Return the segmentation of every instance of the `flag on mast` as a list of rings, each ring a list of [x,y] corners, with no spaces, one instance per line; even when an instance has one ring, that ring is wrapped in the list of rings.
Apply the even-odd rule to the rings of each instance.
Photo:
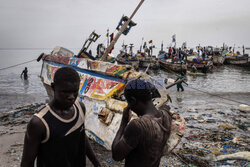
[[[176,41],[176,35],[175,33],[172,37],[172,42],[175,43]]]
[[[106,37],[109,37],[109,29],[107,29],[107,32]]]

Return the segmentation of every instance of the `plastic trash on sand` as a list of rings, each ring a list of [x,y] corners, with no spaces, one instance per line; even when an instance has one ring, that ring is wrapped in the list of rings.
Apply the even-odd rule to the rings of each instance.
[[[242,111],[246,112],[250,112],[250,106],[242,104],[239,106],[239,110]]]

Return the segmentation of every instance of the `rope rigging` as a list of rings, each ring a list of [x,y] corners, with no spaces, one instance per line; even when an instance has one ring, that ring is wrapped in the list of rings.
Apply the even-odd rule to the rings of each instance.
[[[0,70],[3,70],[15,67],[21,65],[29,63],[37,60],[38,59],[35,59],[28,61],[14,65],[8,67],[0,68]]]

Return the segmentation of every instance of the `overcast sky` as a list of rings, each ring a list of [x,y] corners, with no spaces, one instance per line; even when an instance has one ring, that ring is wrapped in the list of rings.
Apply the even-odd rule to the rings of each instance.
[[[0,0],[0,48],[51,48],[58,45],[68,48],[77,48],[81,47],[85,40],[93,30],[103,36],[96,43],[106,43],[105,34],[108,28],[113,32],[123,14],[130,16],[135,7],[139,2],[139,0],[51,0]],[[250,0],[146,0],[133,19],[138,25],[132,29],[130,33],[126,36],[121,37],[116,48],[119,48],[124,39],[126,44],[133,43],[139,48],[143,36],[146,41],[152,40],[156,46],[160,47],[161,41],[164,41],[165,46],[171,42],[171,36],[176,33],[177,41],[177,45],[181,45],[182,42],[186,41],[188,46],[205,45],[221,46],[224,42],[230,45],[235,44],[239,46],[244,45],[250,47],[250,12],[249,8],[250,4]],[[91,48],[95,50],[95,44]]]

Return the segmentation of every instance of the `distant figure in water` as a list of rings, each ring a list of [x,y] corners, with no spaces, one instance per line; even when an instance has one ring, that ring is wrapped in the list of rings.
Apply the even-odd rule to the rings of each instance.
[[[166,105],[166,110],[158,110],[153,103],[152,98],[153,97],[152,92],[153,90],[157,90],[153,85],[140,79],[136,79],[129,82],[124,90],[124,94],[128,104],[126,108],[124,109],[123,114],[121,121],[120,127],[116,135],[112,145],[112,156],[114,160],[119,161],[125,159],[125,167],[159,167],[161,158],[164,152],[164,147],[166,144],[170,135],[171,123],[172,119],[169,113],[170,107]],[[132,113],[131,111],[137,114],[138,118],[134,119],[130,121]]]
[[[28,71],[26,66],[25,68],[22,72],[20,77],[22,78],[22,75],[26,81],[28,78]]]
[[[182,83],[186,83],[184,84],[189,85],[184,81],[183,81],[177,84],[177,90],[178,92],[180,88],[182,92],[183,90],[184,92],[184,87],[183,89]],[[184,74],[182,72],[180,76],[179,75],[175,82],[179,81],[177,80],[182,80],[184,78]]]

